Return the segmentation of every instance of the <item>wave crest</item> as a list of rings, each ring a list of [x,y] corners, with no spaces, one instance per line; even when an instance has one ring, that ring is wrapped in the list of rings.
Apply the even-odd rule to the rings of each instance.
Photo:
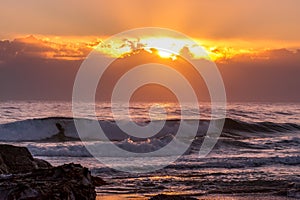
[[[74,124],[73,118],[57,117],[48,117],[50,118],[31,119],[9,123],[0,125],[0,141],[46,141],[51,142],[51,138],[59,133],[60,131],[56,124],[58,124],[62,127],[66,141],[70,140],[79,139],[79,137]],[[289,123],[279,123],[265,122],[249,123],[229,118],[226,118],[223,130],[221,136],[234,138],[237,137],[250,137],[254,133],[277,133],[299,131],[300,129],[300,125]],[[100,125],[110,140],[121,141],[130,138],[135,141],[141,140],[141,139],[129,136],[120,129],[114,121],[104,121],[99,121]],[[174,119],[172,120],[167,120],[163,129],[153,137],[157,138],[172,134],[176,134],[180,123],[180,119]],[[91,130],[88,128],[92,120],[88,119],[77,119],[87,127],[84,139],[99,140],[99,137],[95,138],[95,130]],[[209,120],[195,120],[199,122],[199,127],[197,136],[205,136],[209,124]],[[57,140],[53,140],[54,143]],[[147,123],[147,121],[142,123]]]

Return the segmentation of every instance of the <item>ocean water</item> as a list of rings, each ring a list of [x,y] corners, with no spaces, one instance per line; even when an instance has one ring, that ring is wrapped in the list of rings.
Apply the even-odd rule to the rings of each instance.
[[[190,194],[196,196],[214,194],[243,194],[276,195],[293,198],[300,198],[300,104],[294,103],[228,103],[226,110],[227,115],[222,133],[212,151],[205,157],[199,157],[199,149],[205,137],[206,131],[211,118],[216,121],[220,119],[210,115],[210,103],[200,103],[200,116],[195,110],[195,106],[187,104],[183,107],[173,103],[158,103],[154,104],[164,107],[167,113],[167,120],[162,131],[150,138],[141,139],[129,136],[119,129],[111,113],[111,107],[109,103],[96,103],[96,115],[101,126],[105,128],[110,141],[93,138],[93,134],[86,133],[86,141],[80,141],[72,117],[72,106],[70,102],[9,101],[0,103],[0,142],[22,146],[26,146],[35,157],[44,159],[55,165],[72,162],[79,163],[91,169],[93,174],[101,177],[109,183],[107,185],[97,188],[97,193],[102,195],[113,194],[129,194],[150,195],[159,193],[182,194]],[[146,153],[158,150],[173,141],[181,119],[199,123],[197,137],[187,137],[186,139],[190,144],[190,148],[174,161],[166,164],[166,156],[152,154],[151,160],[147,157],[133,157],[117,154],[110,150],[109,143],[117,146],[125,151],[139,153]],[[138,125],[146,126],[150,119],[160,123],[164,116],[154,111],[150,117],[149,110],[154,103],[131,103],[130,110],[131,117]],[[150,161],[153,166],[166,166],[154,171],[139,173],[132,173],[116,170],[116,168],[137,170]],[[81,122],[88,125],[92,120],[93,115],[87,110],[83,110]],[[100,154],[95,158],[88,150],[96,145],[103,147],[105,154]],[[122,117],[127,111],[123,103],[116,106],[121,113],[116,118],[122,122]],[[52,138],[59,132],[58,123],[63,129],[66,137],[62,139]],[[168,158],[173,156],[171,152]]]

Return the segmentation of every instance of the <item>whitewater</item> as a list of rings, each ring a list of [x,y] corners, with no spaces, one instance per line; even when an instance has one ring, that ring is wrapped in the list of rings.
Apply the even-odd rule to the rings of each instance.
[[[263,192],[272,195],[281,195],[292,198],[300,198],[300,104],[294,103],[229,103],[226,109],[227,115],[223,129],[218,141],[209,155],[203,158],[199,158],[198,152],[205,137],[211,117],[215,121],[222,120],[210,115],[210,103],[200,103],[200,116],[195,112],[194,105],[184,105],[185,113],[178,104],[170,103],[156,103],[165,108],[168,115],[163,129],[150,138],[141,138],[133,137],[125,133],[119,128],[110,111],[110,103],[96,103],[96,109],[97,121],[104,130],[108,138],[96,137],[95,130],[87,129],[84,138],[78,136],[72,115],[71,102],[19,101],[10,101],[0,103],[0,139],[1,143],[26,146],[35,157],[44,159],[55,165],[72,162],[79,163],[91,169],[93,174],[101,176],[111,184],[97,189],[98,194],[140,194],[145,195],[165,192],[173,193],[199,195],[219,193],[227,194],[232,193],[259,194]],[[143,153],[154,152],[165,146],[174,140],[179,140],[175,136],[182,119],[188,122],[197,123],[199,127],[195,137],[186,136],[185,140],[192,143],[180,158],[161,169],[153,172],[138,174],[124,172],[116,170],[93,157],[87,149],[101,145],[108,152],[99,152],[98,158],[102,156],[110,160],[111,165],[116,164],[127,169],[138,169],[142,163],[147,163],[147,158],[131,158],[125,154],[121,156],[109,150],[111,143],[128,152]],[[145,127],[149,122],[149,110],[153,103],[133,103],[130,108],[131,118],[138,124]],[[94,121],[87,111],[78,120],[86,126]],[[165,160],[164,155],[155,155],[151,162],[156,166],[162,165]],[[65,138],[58,140],[52,138],[59,132],[58,123],[63,129]],[[158,113],[151,119],[158,123],[163,120]],[[127,121],[121,115],[117,117],[126,125]],[[121,103],[118,108],[125,113],[126,109]],[[176,148],[173,153],[176,155]]]

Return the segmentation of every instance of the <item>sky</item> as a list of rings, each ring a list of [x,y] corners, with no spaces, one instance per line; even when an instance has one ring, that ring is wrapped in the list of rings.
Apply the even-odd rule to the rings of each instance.
[[[38,1],[30,0],[25,1],[9,0],[2,0],[0,11],[1,37],[10,37],[14,35],[32,34],[73,36],[108,35],[114,34],[129,29],[146,26],[155,26],[173,29],[188,34],[192,37],[196,37],[208,39],[219,39],[223,40],[227,39],[268,40],[292,42],[299,43],[299,37],[300,27],[296,25],[300,16],[299,11],[300,2],[296,0],[280,0],[275,2],[271,0],[237,1],[239,0],[220,1],[208,1],[190,0],[186,1],[174,0],[167,0],[163,1],[155,0],[150,1],[142,0],[126,0],[122,1],[114,0],[107,1],[95,0],[91,0],[84,2],[80,0],[68,0]]]
[[[298,91],[300,68],[300,29],[299,23],[300,15],[300,1],[295,0],[261,1],[257,0],[247,1],[230,0],[226,1],[212,1],[190,0],[186,1],[170,0],[161,1],[131,0],[118,1],[114,0],[107,1],[91,0],[87,1],[69,0],[34,1],[1,0],[0,12],[0,100],[42,99],[47,100],[71,100],[72,86],[79,66],[91,50],[105,39],[120,32],[135,28],[150,27],[158,27],[171,29],[187,35],[204,47],[221,72],[229,101],[250,101],[299,102],[300,96]],[[154,40],[149,38],[145,41],[150,42]],[[109,56],[115,56],[114,52]],[[189,51],[193,53],[191,47]]]

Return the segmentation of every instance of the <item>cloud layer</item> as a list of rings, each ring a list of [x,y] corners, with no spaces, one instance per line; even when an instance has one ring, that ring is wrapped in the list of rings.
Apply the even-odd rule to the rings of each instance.
[[[65,44],[58,44],[37,39],[31,36],[26,38],[0,42],[0,100],[31,100],[35,99],[40,100],[71,100],[73,84],[77,72],[83,59],[90,49],[87,45],[83,47],[70,44],[66,46]],[[222,75],[225,85],[228,98],[229,101],[257,101],[278,102],[287,101],[299,102],[300,98],[299,88],[300,84],[299,73],[300,75],[300,50],[277,49],[264,51],[258,54],[244,55],[239,55],[223,60],[217,61],[217,65]],[[144,52],[143,58],[149,57],[155,61],[162,62],[172,62],[163,60],[158,57],[154,58],[149,52]],[[106,78],[109,80],[113,80],[119,72],[113,71]],[[132,65],[135,58],[133,57],[123,62],[127,65]],[[155,90],[153,90],[150,96],[155,96]],[[203,100],[210,100],[204,94]],[[183,70],[186,65],[182,65]]]

